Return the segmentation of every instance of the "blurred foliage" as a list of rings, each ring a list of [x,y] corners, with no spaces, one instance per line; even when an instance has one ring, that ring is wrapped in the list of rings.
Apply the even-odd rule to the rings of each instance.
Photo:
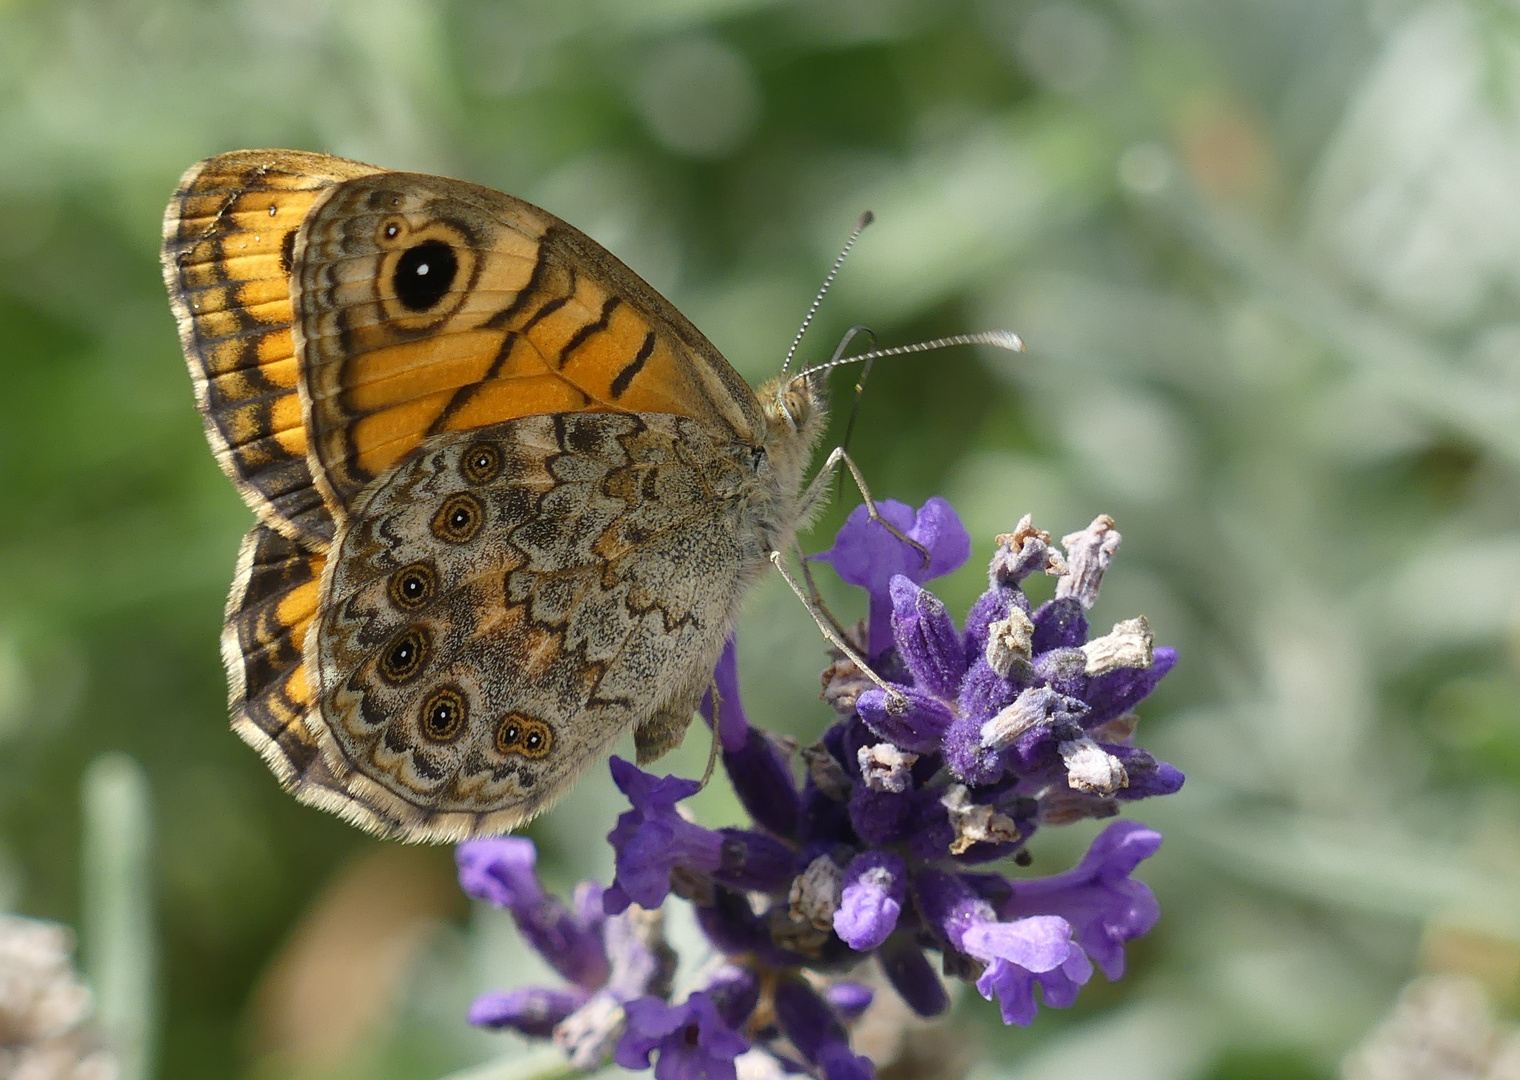
[[[1184,662],[1145,711],[1144,741],[1190,775],[1183,794],[1136,812],[1169,836],[1148,872],[1165,914],[1118,987],[1091,986],[1071,1014],[1045,1013],[1032,1030],[990,1031],[982,1076],[1025,1080],[1124,1065],[1127,1077],[1324,1078],[1419,967],[1469,969],[1514,1003],[1520,894],[1520,13],[1509,0],[249,0],[8,0],[0,15],[0,499],[0,904],[79,923],[80,780],[87,762],[108,749],[140,760],[153,790],[162,1001],[158,1075],[426,1078],[500,1052],[507,1042],[463,1029],[471,993],[531,976],[508,926],[481,911],[465,926],[444,851],[393,851],[290,799],[226,728],[216,634],[238,538],[251,520],[205,451],[156,266],[158,220],[178,174],[198,158],[243,146],[296,146],[467,178],[521,194],[583,227],[672,297],[752,381],[773,372],[829,260],[862,208],[878,212],[804,352],[817,359],[856,321],[888,343],[990,325],[1017,328],[1031,345],[1026,358],[946,352],[878,366],[853,444],[877,493],[913,502],[940,492],[964,511],[979,554],[943,591],[962,605],[978,590],[978,562],[1025,510],[1058,536],[1108,511],[1127,537],[1094,622],[1145,612]],[[826,719],[814,694],[823,651],[796,602],[772,584],[757,595],[740,639],[750,715],[807,739]],[[599,836],[617,807],[599,775],[534,827],[552,881],[607,871]],[[1051,839],[1036,868],[1063,866],[1077,842]],[[675,763],[696,772],[706,751],[694,737]],[[716,821],[733,807],[716,787],[701,796]],[[852,497],[813,536],[819,548]]]

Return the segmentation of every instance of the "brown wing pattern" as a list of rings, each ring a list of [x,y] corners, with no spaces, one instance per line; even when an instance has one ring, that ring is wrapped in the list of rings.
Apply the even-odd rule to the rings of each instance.
[[[267,526],[258,526],[245,536],[227,605],[222,640],[234,732],[260,753],[280,781],[301,801],[336,813],[369,830],[394,835],[401,823],[354,798],[330,769],[319,748],[315,710],[315,684],[304,656],[305,641],[318,620],[320,582],[327,556],[309,552]]]
[[[234,730],[261,753],[284,783],[292,783],[308,772],[318,750],[304,720],[315,700],[314,686],[302,657],[305,638],[317,614],[319,583],[326,556],[309,552],[267,526],[258,526],[245,536],[226,610],[222,641]]]
[[[755,395],[708,341],[664,299],[600,246],[546,212],[502,193],[461,182],[417,174],[383,173],[338,184],[312,212],[296,243],[296,315],[313,455],[320,464],[318,478],[339,505],[350,506],[357,493],[434,433],[471,429],[527,415],[583,411],[663,413],[688,416],[724,439],[758,445],[765,429]]]
[[[707,685],[742,592],[766,564],[761,542],[744,525],[749,455],[711,440],[694,421],[666,415],[560,415],[521,418],[465,433],[440,433],[365,493],[332,549],[323,585],[323,606],[306,645],[307,664],[320,675],[309,725],[328,767],[352,801],[372,816],[371,828],[412,840],[450,840],[507,831],[546,809],[625,731],[658,720],[654,751],[677,743]]]
[[[165,214],[162,255],[164,275],[209,441],[218,460],[259,518],[284,535],[323,549],[332,537],[332,520],[319,491],[313,486],[298,391],[298,360],[292,336],[290,273],[298,228],[321,193],[336,182],[374,171],[371,167],[324,155],[285,151],[239,151],[203,161],[186,172]]]

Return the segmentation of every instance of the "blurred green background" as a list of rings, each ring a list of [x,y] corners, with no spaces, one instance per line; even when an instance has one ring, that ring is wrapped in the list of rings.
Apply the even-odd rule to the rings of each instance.
[[[457,897],[447,851],[384,845],[290,799],[227,728],[216,634],[238,540],[251,519],[206,451],[156,264],[160,214],[180,172],[200,158],[237,147],[292,146],[462,177],[523,195],[584,228],[671,297],[752,381],[774,372],[814,289],[860,210],[877,212],[803,352],[819,360],[850,323],[868,323],[885,343],[997,325],[1025,335],[1027,356],[953,351],[878,366],[852,444],[878,496],[955,501],[976,537],[976,555],[940,592],[959,607],[976,594],[993,537],[1027,512],[1057,537],[1109,512],[1126,537],[1093,623],[1142,613],[1184,659],[1142,714],[1141,742],[1188,772],[1183,793],[1129,811],[1168,835],[1146,871],[1164,914],[1118,986],[1090,985],[1076,1009],[1006,1033],[973,994],[957,1018],[982,1036],[978,1077],[1029,1080],[1121,1066],[1129,1080],[1329,1078],[1417,970],[1467,971],[1513,1008],[1520,961],[1520,8],[1509,0],[457,0],[0,0],[0,907],[82,925],[82,960],[108,998],[106,967],[157,987],[134,1000],[161,1077],[431,1078],[507,1051],[511,1040],[464,1029],[470,995],[533,976],[507,922]],[[750,717],[809,740],[828,720],[815,695],[824,652],[799,605],[774,584],[759,590],[741,636]],[[115,961],[88,866],[110,861],[111,797],[80,795],[88,765],[109,750],[106,772],[143,778],[152,821],[148,924]],[[601,771],[533,829],[553,884],[608,871],[603,835],[619,805]],[[1037,868],[1061,869],[1081,846],[1055,837],[1038,850]],[[718,784],[698,800],[707,821],[735,820]],[[694,775],[707,752],[696,737],[673,763]],[[824,548],[852,491],[808,541]]]

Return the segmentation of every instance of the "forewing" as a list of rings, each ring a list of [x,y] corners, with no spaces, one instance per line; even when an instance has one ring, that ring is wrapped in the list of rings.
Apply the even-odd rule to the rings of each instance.
[[[755,395],[699,331],[627,267],[579,231],[522,200],[463,182],[416,174],[386,173],[345,182],[329,192],[311,214],[295,246],[297,341],[303,361],[307,415],[320,477],[338,504],[350,506],[361,490],[433,434],[478,428],[522,416],[578,411],[667,413],[694,418],[718,439],[758,445],[765,427]]]

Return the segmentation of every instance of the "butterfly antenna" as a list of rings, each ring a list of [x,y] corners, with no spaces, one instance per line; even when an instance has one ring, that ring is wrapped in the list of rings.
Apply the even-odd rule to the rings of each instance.
[[[1013,352],[1024,352],[1023,340],[1016,334],[1005,329],[971,334],[950,336],[912,344],[872,350],[868,352],[846,357],[837,356],[826,362],[804,370],[798,376],[804,377],[820,373],[844,364],[860,362],[870,363],[886,357],[925,352],[961,345],[987,345]]]
[[[786,354],[780,374],[785,376],[803,338],[846,258],[864,229],[874,221],[874,214],[869,210],[861,215],[850,236],[827,275],[813,301]]]

